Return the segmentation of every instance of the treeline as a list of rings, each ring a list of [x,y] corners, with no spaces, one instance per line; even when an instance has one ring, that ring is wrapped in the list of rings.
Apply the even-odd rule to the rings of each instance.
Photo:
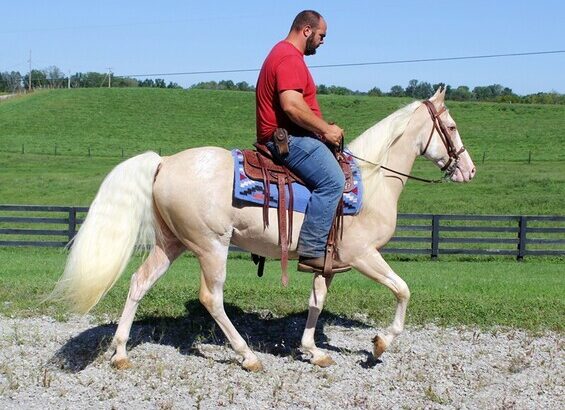
[[[54,66],[41,70],[31,70],[31,88],[30,85],[30,76],[28,72],[24,75],[16,71],[8,72],[0,72],[0,92],[8,92],[15,93],[30,89],[78,88],[117,87],[145,87],[168,88],[183,88],[175,82],[166,83],[163,78],[139,80],[134,78],[115,76],[113,74],[93,72],[81,73],[80,72],[70,76],[64,74],[61,70]]]
[[[395,85],[386,93],[376,86],[366,92],[351,90],[342,86],[320,84],[317,88],[320,95],[356,95],[406,97],[421,99],[429,98],[440,85],[446,88],[446,96],[447,100],[464,101],[482,101],[524,103],[565,104],[565,95],[554,92],[543,92],[521,96],[514,93],[510,88],[497,84],[485,86],[478,86],[473,88],[463,85],[456,87],[443,83],[435,84],[414,79],[409,81],[408,86]],[[16,71],[8,72],[0,72],[0,92],[16,93],[30,88],[30,80],[32,89],[59,88],[126,87],[183,88],[175,82],[167,82],[162,78],[140,80],[133,78],[115,76],[111,73],[86,72],[67,76],[56,66],[50,66],[44,70],[31,70],[31,81],[29,73],[23,75]],[[191,89],[231,90],[236,91],[254,91],[256,87],[244,81],[236,83],[230,80],[200,82],[189,87]]]

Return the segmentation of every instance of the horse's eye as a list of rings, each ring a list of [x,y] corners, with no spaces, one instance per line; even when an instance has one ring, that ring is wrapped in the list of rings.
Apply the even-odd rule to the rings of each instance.
[[[448,129],[450,132],[455,132],[457,128],[455,127],[457,126],[449,126]]]

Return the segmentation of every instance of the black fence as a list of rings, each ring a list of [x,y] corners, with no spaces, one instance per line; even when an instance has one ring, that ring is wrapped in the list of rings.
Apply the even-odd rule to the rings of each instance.
[[[452,215],[414,214],[399,214],[395,235],[382,251],[384,253],[428,255],[432,258],[450,254],[467,255],[504,255],[513,256],[520,260],[527,256],[565,256],[565,216]],[[76,234],[88,211],[87,207],[37,206],[24,205],[0,205],[0,247],[22,246],[45,247],[64,247]]]

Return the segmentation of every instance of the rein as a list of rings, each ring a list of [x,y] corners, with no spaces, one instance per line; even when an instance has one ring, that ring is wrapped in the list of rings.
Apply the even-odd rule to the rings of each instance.
[[[423,151],[420,155],[425,154],[430,144],[434,131],[437,131],[449,155],[449,159],[446,164],[440,169],[445,172],[444,176],[440,179],[428,179],[403,173],[387,167],[383,165],[372,162],[357,156],[349,151],[347,151],[349,155],[356,159],[385,170],[407,178],[426,183],[440,183],[449,182],[449,178],[453,173],[457,167],[459,156],[466,150],[463,146],[457,151],[449,138],[448,133],[443,123],[439,117],[446,109],[443,107],[438,113],[429,99],[422,102],[427,108],[432,120],[433,125],[427,142]]]
[[[356,159],[377,167],[379,167],[385,170],[414,180],[426,183],[442,183],[446,182],[446,178],[450,175],[446,174],[442,179],[436,179],[432,180],[403,173],[387,167],[367,160],[363,158],[357,156],[348,151],[347,152],[349,155]]]

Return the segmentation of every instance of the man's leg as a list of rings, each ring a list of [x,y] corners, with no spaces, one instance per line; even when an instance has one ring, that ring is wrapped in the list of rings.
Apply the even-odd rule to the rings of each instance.
[[[308,204],[298,243],[298,253],[303,258],[312,259],[321,258],[323,262],[328,234],[333,222],[337,206],[342,195],[345,179],[342,171],[336,159],[329,149],[320,141],[311,137],[298,137],[290,136],[289,141],[289,154],[279,159],[290,169],[303,179],[312,194]]]

